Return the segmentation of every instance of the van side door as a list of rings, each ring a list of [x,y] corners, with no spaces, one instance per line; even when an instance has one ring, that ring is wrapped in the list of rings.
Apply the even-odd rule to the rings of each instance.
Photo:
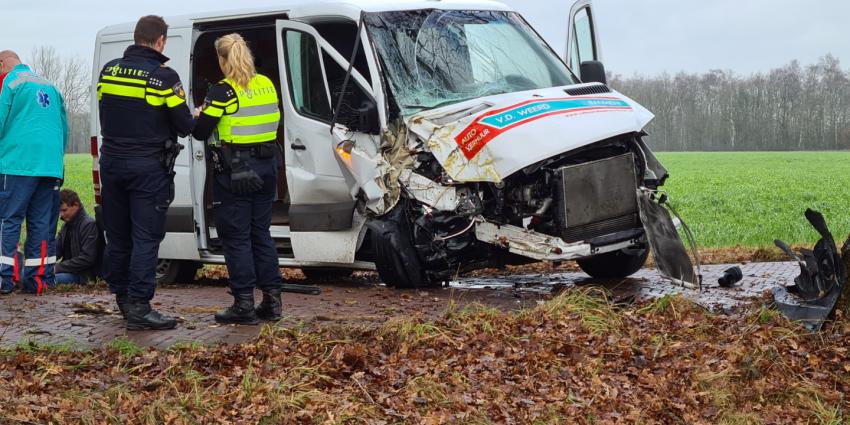
[[[581,78],[581,63],[588,61],[601,61],[602,59],[597,29],[594,18],[591,0],[579,0],[574,3],[570,11],[567,36],[566,61],[568,66]]]

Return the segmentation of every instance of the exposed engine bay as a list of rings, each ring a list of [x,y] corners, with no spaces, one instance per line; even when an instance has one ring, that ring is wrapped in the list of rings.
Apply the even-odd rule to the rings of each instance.
[[[370,226],[389,241],[414,277],[406,276],[422,286],[445,281],[460,273],[484,267],[499,267],[542,260],[556,261],[578,259],[598,254],[619,254],[622,249],[631,250],[633,259],[619,274],[631,274],[643,265],[648,248],[638,209],[636,193],[639,187],[655,191],[663,182],[667,174],[641,141],[642,133],[631,133],[597,142],[528,166],[499,182],[455,182],[430,152],[419,151],[414,154],[413,167],[400,173],[401,190],[398,203],[386,216],[373,219]],[[403,275],[396,280],[400,283],[406,279]]]

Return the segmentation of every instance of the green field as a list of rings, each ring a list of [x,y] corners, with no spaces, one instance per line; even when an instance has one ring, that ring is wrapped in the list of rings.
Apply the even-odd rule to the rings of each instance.
[[[76,191],[79,195],[88,212],[93,215],[94,195],[92,177],[92,156],[88,154],[68,154],[65,158],[65,180],[63,189],[70,189]]]
[[[817,237],[802,215],[806,208],[810,207],[823,212],[836,238],[841,243],[850,230],[850,152],[771,152],[767,153],[663,153],[658,155],[669,169],[671,176],[665,188],[685,221],[690,225],[702,247],[725,247],[738,245],[748,247],[769,246],[776,237],[790,243],[813,244]],[[67,176],[65,186],[78,191],[86,206],[92,205],[91,156],[83,153],[67,156],[66,164]]]
[[[824,214],[832,232],[840,245],[850,230],[850,152],[784,152],[748,153],[663,153],[658,155],[672,175],[665,187],[682,217],[692,228],[701,247],[723,247],[739,245],[749,247],[772,245],[774,239],[781,239],[787,242],[811,245],[819,238],[802,215],[806,208],[813,208]]]

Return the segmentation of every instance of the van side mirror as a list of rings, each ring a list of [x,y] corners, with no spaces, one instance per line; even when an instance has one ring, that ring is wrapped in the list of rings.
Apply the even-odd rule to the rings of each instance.
[[[360,107],[356,109],[358,117],[358,130],[364,133],[376,135],[380,135],[380,124],[378,114],[377,105],[374,100],[366,98],[362,101]]]
[[[604,65],[598,61],[583,61],[580,66],[580,74],[583,83],[598,82],[598,83],[607,84],[607,80]]]

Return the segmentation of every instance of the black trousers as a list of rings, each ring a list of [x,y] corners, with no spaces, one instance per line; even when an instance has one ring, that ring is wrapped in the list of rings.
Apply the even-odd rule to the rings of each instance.
[[[222,242],[228,271],[231,290],[234,294],[252,292],[254,288],[267,289],[278,287],[282,284],[276,247],[270,231],[273,203],[276,193],[278,163],[276,158],[262,159],[249,158],[244,159],[264,181],[264,187],[258,192],[243,196],[234,195],[230,189],[230,174],[215,174],[213,188],[215,220],[217,232]]]
[[[106,244],[103,263],[103,273],[112,293],[127,294],[131,297],[149,300],[153,298],[155,291],[155,271],[158,258],[159,246],[165,235],[165,217],[171,200],[170,188],[172,181],[161,161],[150,158],[135,158],[129,159],[101,157],[100,166],[103,221],[106,235]]]

